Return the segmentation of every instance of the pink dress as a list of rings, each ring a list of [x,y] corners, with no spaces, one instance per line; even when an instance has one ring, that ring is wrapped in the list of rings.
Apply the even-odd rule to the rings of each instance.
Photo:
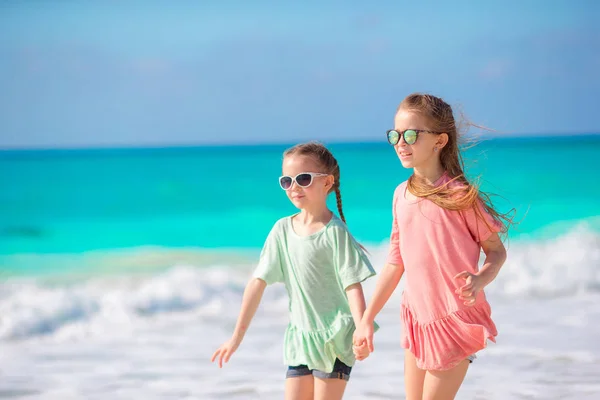
[[[412,352],[416,358],[418,367],[427,370],[446,370],[454,367],[470,355],[484,348],[488,339],[495,342],[497,331],[491,317],[491,309],[483,292],[478,293],[474,306],[466,306],[454,291],[464,284],[464,280],[456,280],[453,276],[465,270],[476,274],[481,250],[480,243],[502,228],[489,215],[484,212],[489,225],[477,219],[473,210],[459,212],[444,209],[425,199],[407,200],[407,182],[398,185],[394,194],[393,221],[390,251],[386,262],[404,266],[406,283],[402,298],[401,318],[403,329],[401,341],[402,347]],[[447,183],[451,179],[445,174],[435,185]],[[454,182],[449,185],[460,185]]]

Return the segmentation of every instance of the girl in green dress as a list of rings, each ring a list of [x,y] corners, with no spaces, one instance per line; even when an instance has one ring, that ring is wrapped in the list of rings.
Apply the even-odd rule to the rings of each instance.
[[[284,284],[290,299],[289,304],[290,321],[284,336],[284,363],[288,366],[285,389],[285,400],[324,399],[333,400],[342,398],[355,358],[352,344],[352,335],[365,310],[365,302],[361,282],[376,274],[362,248],[348,231],[343,213],[340,189],[340,171],[337,161],[328,149],[321,144],[312,142],[295,146],[284,153],[282,170],[284,175],[279,178],[279,184],[290,200],[300,211],[277,221],[266,239],[257,267],[244,293],[241,309],[233,335],[213,354],[212,361],[218,360],[219,366],[228,361],[240,344],[257,309],[266,285],[280,282]],[[336,195],[339,217],[329,210],[326,203],[327,196],[332,192]],[[359,358],[368,356],[366,343],[354,349]]]

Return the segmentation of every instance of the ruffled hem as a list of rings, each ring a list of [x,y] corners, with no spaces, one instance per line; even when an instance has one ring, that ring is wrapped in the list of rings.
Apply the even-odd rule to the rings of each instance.
[[[486,347],[487,340],[494,342],[497,331],[495,325],[491,319],[491,310],[487,302],[482,302],[474,306],[456,311],[440,319],[422,324],[418,322],[409,308],[403,304],[401,314],[403,324],[402,347],[412,352],[416,359],[418,368],[426,370],[447,370],[453,368],[469,356]]]
[[[284,360],[285,364],[290,366],[307,365],[309,369],[316,369],[325,372],[332,372],[336,357],[347,365],[352,366],[355,360],[352,350],[352,336],[355,329],[355,325],[351,316],[342,316],[337,318],[329,328],[319,331],[304,331],[290,324],[286,330],[284,342]]]

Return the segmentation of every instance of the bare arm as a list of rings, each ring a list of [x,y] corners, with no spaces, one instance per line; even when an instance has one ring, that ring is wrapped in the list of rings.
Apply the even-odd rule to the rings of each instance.
[[[486,286],[493,281],[496,277],[507,258],[506,250],[502,242],[497,233],[495,233],[488,239],[480,244],[486,256],[486,258],[482,267],[477,274],[482,280],[484,286]]]
[[[378,280],[376,286],[375,291],[370,302],[363,315],[362,319],[353,336],[353,342],[354,346],[360,346],[366,343],[369,352],[374,351],[373,341],[374,327],[374,320],[376,316],[387,302],[397,286],[404,272],[404,265],[391,264],[387,263],[384,267]],[[358,359],[363,359],[364,355],[355,353]]]
[[[346,288],[346,292],[350,308],[353,318],[355,325],[358,326],[362,319],[366,307],[363,289],[361,283],[356,283]]]
[[[356,327],[359,327],[366,307],[363,289],[361,283],[357,283],[346,288],[346,291],[352,316]],[[353,351],[357,360],[362,360],[369,356],[369,351],[365,341],[362,346],[353,346]]]
[[[377,315],[387,302],[396,288],[404,272],[404,265],[390,264],[389,263],[385,265],[377,282],[375,290],[370,302],[363,316],[363,321],[365,322],[372,323]]]
[[[487,240],[481,242],[481,246],[486,256],[483,266],[476,274],[472,274],[468,271],[464,271],[455,276],[456,279],[462,279],[465,281],[464,285],[455,290],[459,294],[459,298],[464,301],[466,305],[474,305],[478,292],[493,281],[499,272],[507,257],[506,250],[497,233],[493,233]]]
[[[235,329],[232,337],[237,339],[241,343],[251,321],[254,316],[262,298],[262,296],[266,287],[266,282],[257,278],[253,278],[247,285],[243,296],[241,308]]]
[[[256,278],[252,278],[245,288],[241,308],[233,334],[230,340],[224,343],[212,356],[211,360],[213,363],[218,356],[219,358],[219,367],[222,367],[223,362],[228,362],[232,354],[236,351],[243,339],[260,303],[263,294],[267,284],[263,280]]]
[[[400,229],[397,218],[397,206],[396,206],[399,190],[403,186],[400,186],[395,190],[392,209],[392,230],[390,238],[390,252],[388,256],[388,260],[398,261],[398,264],[386,263],[377,281],[375,291],[367,308],[363,317],[363,322],[371,325],[370,331],[372,327],[375,318],[387,302],[396,288],[400,280],[404,273],[404,267],[400,251],[399,239],[400,237]],[[368,345],[372,352],[372,342]],[[369,335],[372,336],[372,331]]]

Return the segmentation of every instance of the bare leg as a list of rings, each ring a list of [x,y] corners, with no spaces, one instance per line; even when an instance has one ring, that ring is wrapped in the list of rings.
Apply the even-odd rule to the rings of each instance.
[[[285,400],[313,400],[314,390],[314,379],[312,375],[308,375],[299,377],[286,378],[285,391]]]
[[[423,390],[426,372],[426,371],[417,367],[416,360],[414,356],[409,350],[405,350],[404,376],[405,382],[406,400],[422,400],[423,396]]]
[[[347,384],[346,380],[336,378],[326,379],[316,378],[315,376],[314,383],[314,400],[341,400],[345,390]]]
[[[469,365],[469,360],[463,360],[460,364],[450,370],[442,371],[427,371],[423,387],[423,400],[453,400],[455,397],[466,375]]]

